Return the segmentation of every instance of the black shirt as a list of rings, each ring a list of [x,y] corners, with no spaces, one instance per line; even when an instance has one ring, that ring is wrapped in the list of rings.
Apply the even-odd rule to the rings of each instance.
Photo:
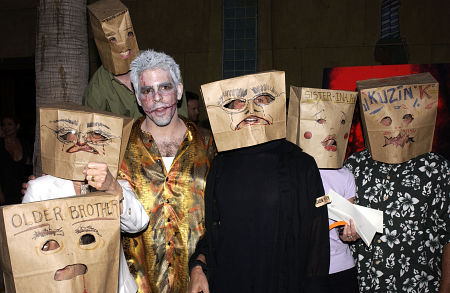
[[[321,288],[328,273],[329,257],[328,223],[326,207],[314,208],[315,199],[324,194],[319,172],[313,159],[294,145],[284,140],[279,140],[252,147],[225,152],[214,159],[207,181],[206,192],[206,223],[207,231],[204,237],[199,243],[194,258],[199,253],[203,253],[207,258],[208,270],[211,274],[209,280],[212,292],[321,292]]]

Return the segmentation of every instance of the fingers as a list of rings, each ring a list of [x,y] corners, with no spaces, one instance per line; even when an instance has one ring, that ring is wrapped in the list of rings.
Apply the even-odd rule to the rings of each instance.
[[[23,182],[25,183],[22,183],[21,188],[22,186],[21,191],[22,195],[25,195],[27,191],[28,187],[28,183],[27,182]]]
[[[209,288],[208,282],[206,276],[200,267],[194,267],[191,272],[188,292],[191,293],[196,293],[201,292],[206,293],[210,293]]]
[[[108,168],[107,164],[103,163],[93,162],[89,162],[83,171],[83,173],[86,177],[87,183],[98,190],[104,190],[108,189],[109,185],[110,185],[113,178]]]
[[[351,218],[350,220],[350,230],[351,236],[356,237],[357,235],[356,227],[353,220]]]
[[[344,230],[342,234],[342,240],[348,242],[356,241],[356,240],[360,238],[356,230],[356,228],[353,220],[351,219],[350,218],[350,223],[347,225],[345,225]]]
[[[342,235],[343,241],[350,242],[348,241],[353,241],[353,236],[351,235],[351,231],[350,224],[346,225],[345,224],[344,229]]]
[[[27,191],[28,187],[28,182],[23,182],[21,185],[21,191],[22,195],[25,195]],[[29,175],[28,178],[29,181],[34,180],[37,178],[33,175]]]

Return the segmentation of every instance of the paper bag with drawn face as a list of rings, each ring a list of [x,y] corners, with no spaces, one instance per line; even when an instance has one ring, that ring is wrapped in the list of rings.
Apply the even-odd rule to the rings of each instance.
[[[117,292],[120,239],[120,213],[118,196],[98,192],[85,196],[80,196],[16,205],[4,206],[0,207],[0,233],[1,269],[4,273],[7,292],[12,293],[47,292],[78,292],[83,293],[106,292]]]
[[[83,170],[88,162],[102,162],[107,164],[112,175],[116,177],[119,164],[124,154],[133,122],[131,118],[118,115],[107,112],[95,111],[87,107],[68,103],[61,103],[40,107],[40,116],[41,154],[43,172],[50,175],[71,180],[84,180]]]
[[[413,75],[358,81],[357,85],[360,92],[360,106],[366,145],[369,149],[374,160],[391,164],[402,163],[427,152],[431,151],[438,104],[438,83],[429,72]]]
[[[287,126],[287,140],[299,145],[305,152],[313,156],[319,168],[340,168],[343,166],[353,114],[357,96],[357,92],[308,88],[303,88],[291,86]]]
[[[281,71],[273,71],[262,73],[249,75],[218,81],[200,86],[202,92],[215,141],[218,151],[223,151],[256,145],[273,140],[284,138],[286,136],[285,115],[285,105],[286,101],[285,84],[285,73]]]
[[[101,0],[88,5],[91,25],[95,41],[104,67],[109,71],[115,75],[127,73],[130,69],[130,65],[132,61],[138,54],[139,50],[137,42],[128,9],[118,0]]]

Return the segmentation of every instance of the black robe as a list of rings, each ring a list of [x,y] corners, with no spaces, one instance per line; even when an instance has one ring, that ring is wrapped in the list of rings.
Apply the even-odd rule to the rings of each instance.
[[[252,147],[222,153],[214,159],[207,180],[205,195],[206,231],[191,259],[196,258],[199,253],[206,255],[210,288],[212,293],[229,292],[281,293],[286,292],[326,292],[326,282],[329,266],[329,244],[327,211],[326,206],[315,208],[315,199],[324,195],[320,174],[313,158],[302,152],[299,147],[284,140],[279,140]]]

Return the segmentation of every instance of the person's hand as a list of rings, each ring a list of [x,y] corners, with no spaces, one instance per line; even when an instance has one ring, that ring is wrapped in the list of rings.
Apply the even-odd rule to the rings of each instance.
[[[209,293],[209,287],[207,279],[201,267],[202,266],[196,266],[192,268],[190,276],[190,279],[188,292],[191,293],[197,293],[201,292],[205,293]]]
[[[25,195],[26,192],[28,187],[28,181],[30,181],[36,179],[37,177],[33,175],[30,175],[27,182],[23,182],[21,185],[22,189],[21,190],[22,195]],[[43,173],[42,174],[41,176],[45,176],[47,174]]]
[[[356,231],[356,228],[353,220],[351,218],[350,220],[350,224],[344,226],[342,233],[340,233],[340,239],[345,242],[351,242],[355,241],[360,238],[360,237]]]
[[[122,188],[116,179],[112,175],[109,170],[107,164],[103,163],[95,162],[89,162],[83,171],[83,173],[86,177],[88,184],[98,190],[107,192],[111,194],[119,195],[120,212],[122,215],[123,209],[123,193]]]
[[[89,185],[100,191],[113,191],[117,182],[112,175],[109,170],[107,164],[98,162],[89,162],[85,168],[84,167],[83,173],[86,177],[86,179]]]

